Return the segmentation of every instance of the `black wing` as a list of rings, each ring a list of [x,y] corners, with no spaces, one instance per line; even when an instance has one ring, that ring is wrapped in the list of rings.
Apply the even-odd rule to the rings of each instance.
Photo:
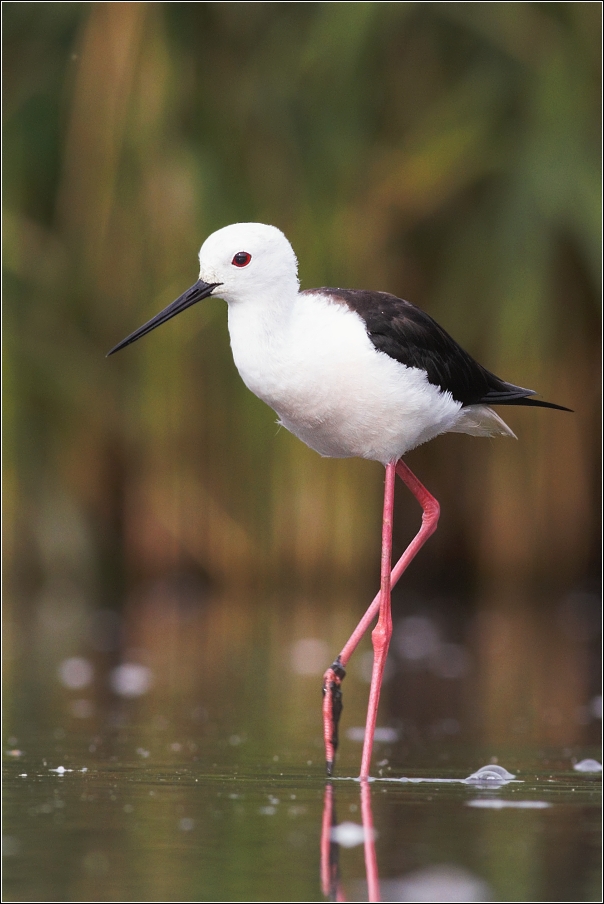
[[[466,406],[475,404],[502,405],[525,405],[570,410],[562,406],[530,398],[535,392],[504,381],[484,368],[469,354],[430,316],[409,302],[387,293],[335,288],[322,288],[308,292],[325,294],[337,303],[344,303],[364,320],[368,334],[375,347],[404,365],[424,370],[430,383],[450,392],[455,400]]]

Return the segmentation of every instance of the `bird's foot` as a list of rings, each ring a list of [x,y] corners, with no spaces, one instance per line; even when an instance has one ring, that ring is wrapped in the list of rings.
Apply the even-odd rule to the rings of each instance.
[[[343,707],[341,685],[346,673],[339,656],[326,672],[324,676],[323,687],[323,713],[324,735],[326,758],[326,769],[328,777],[332,775],[335,761],[335,755],[339,744],[338,729],[339,721]]]

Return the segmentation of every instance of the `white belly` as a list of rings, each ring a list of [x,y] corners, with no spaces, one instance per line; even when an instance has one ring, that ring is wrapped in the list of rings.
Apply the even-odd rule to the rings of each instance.
[[[368,337],[362,319],[347,308],[318,296],[299,296],[295,309],[283,324],[271,331],[271,325],[251,316],[254,312],[237,307],[229,308],[229,328],[235,362],[246,386],[275,410],[284,426],[321,455],[332,457],[361,457],[386,463],[399,458],[407,451],[439,434],[453,429],[462,406],[429,382],[423,371],[406,367],[375,348]]]

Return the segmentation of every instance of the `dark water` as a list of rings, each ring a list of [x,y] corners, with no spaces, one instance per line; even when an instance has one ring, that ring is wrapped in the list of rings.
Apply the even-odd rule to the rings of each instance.
[[[600,773],[581,772],[572,767],[594,751],[511,751],[501,763],[516,779],[461,782],[484,764],[484,750],[451,746],[444,764],[441,746],[415,755],[405,770],[390,765],[377,751],[375,772],[383,774],[366,788],[366,805],[363,811],[360,783],[342,775],[329,785],[323,777],[319,744],[268,756],[255,753],[253,741],[219,734],[201,741],[175,734],[168,721],[145,733],[122,713],[121,720],[94,737],[62,730],[33,732],[5,740],[4,805],[4,901],[275,901],[368,900],[368,877],[372,899],[400,901],[600,901]],[[375,828],[375,844],[371,844],[370,822]]]
[[[346,900],[445,901],[600,901],[600,773],[575,770],[585,758],[601,759],[596,743],[602,703],[585,679],[587,661],[573,637],[534,630],[520,614],[483,621],[479,632],[454,631],[434,608],[414,609],[405,599],[389,658],[369,785],[357,782],[372,653],[368,638],[348,664],[335,780],[325,782],[321,716],[322,673],[355,625],[357,605],[343,595],[341,605],[328,594],[311,598],[229,596],[196,604],[155,592],[128,602],[122,616],[86,608],[58,590],[29,621],[27,606],[15,607],[5,655],[4,812],[4,899],[8,901],[296,901]],[[488,764],[494,777],[467,781],[469,776]],[[488,626],[507,641],[504,651],[494,646]]]

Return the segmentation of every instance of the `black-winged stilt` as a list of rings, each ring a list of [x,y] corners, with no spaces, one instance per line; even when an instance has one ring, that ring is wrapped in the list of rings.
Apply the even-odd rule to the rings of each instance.
[[[321,455],[331,457],[360,457],[381,462],[386,468],[383,521],[380,590],[344,648],[325,675],[323,713],[327,771],[331,774],[338,742],[337,733],[341,704],[341,684],[348,660],[374,617],[379,616],[372,634],[374,657],[360,778],[368,778],[383,672],[392,630],[390,591],[437,525],[440,506],[401,459],[406,452],[440,434],[453,431],[481,436],[515,435],[490,406],[517,405],[570,409],[531,398],[534,392],[499,379],[476,362],[432,318],[408,302],[387,293],[331,288],[299,291],[296,256],[289,242],[276,227],[254,223],[239,223],[222,228],[208,237],[200,249],[200,279],[174,302],[112,349],[111,355],[200,300],[214,294],[227,301],[229,334],[235,363],[247,387],[276,411],[280,423]],[[395,473],[402,479],[423,508],[422,527],[391,572],[392,525]]]

